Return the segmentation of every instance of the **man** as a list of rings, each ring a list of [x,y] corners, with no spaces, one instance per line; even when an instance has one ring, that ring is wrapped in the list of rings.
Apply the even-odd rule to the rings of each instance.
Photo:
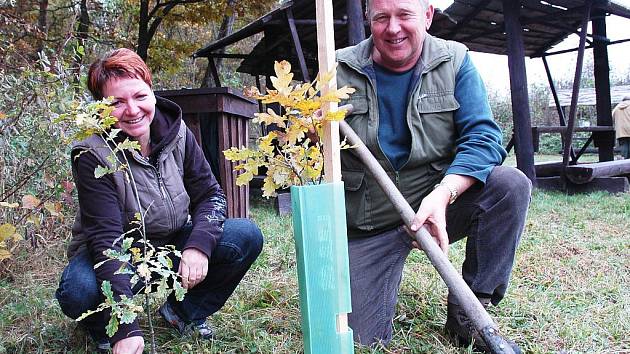
[[[630,159],[630,96],[625,96],[622,101],[617,104],[612,113],[614,123],[616,138],[620,147],[622,156],[626,159]]]
[[[521,172],[513,168],[499,166],[507,154],[501,144],[501,132],[493,120],[484,86],[463,45],[435,38],[427,34],[435,9],[425,0],[368,0],[366,14],[373,36],[355,46],[338,50],[338,84],[354,87],[356,91],[346,103],[353,104],[353,111],[346,119],[385,169],[417,214],[411,229],[415,231],[424,224],[446,254],[449,244],[467,236],[466,257],[462,271],[463,277],[484,306],[499,303],[506,291],[517,245],[523,230],[531,191],[531,183]],[[392,339],[392,322],[405,259],[415,244],[401,225],[402,221],[373,178],[351,151],[345,149],[342,153],[342,175],[345,182],[353,311],[349,316],[349,324],[355,335],[355,340],[365,345],[380,342],[386,345]],[[446,330],[458,344],[467,345],[474,340],[477,349],[488,350],[455,298],[449,294]]]

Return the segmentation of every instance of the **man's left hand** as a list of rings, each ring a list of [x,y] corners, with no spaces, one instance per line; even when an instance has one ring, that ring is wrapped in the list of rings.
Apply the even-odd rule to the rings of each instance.
[[[190,289],[203,281],[207,275],[208,267],[208,257],[202,252],[194,248],[183,250],[178,272],[182,279],[182,286],[186,289]]]

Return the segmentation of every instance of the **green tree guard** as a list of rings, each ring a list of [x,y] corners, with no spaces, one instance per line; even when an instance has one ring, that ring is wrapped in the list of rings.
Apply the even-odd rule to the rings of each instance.
[[[344,191],[343,182],[336,182],[317,185],[291,187],[294,235],[297,259],[302,330],[304,338],[304,353],[309,354],[349,354],[354,353],[352,329],[339,333],[337,323],[337,315],[351,312],[351,298],[350,289]]]

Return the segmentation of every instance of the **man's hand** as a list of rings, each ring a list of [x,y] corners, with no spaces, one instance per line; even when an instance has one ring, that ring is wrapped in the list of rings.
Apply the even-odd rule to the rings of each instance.
[[[202,252],[194,248],[190,248],[183,251],[178,272],[182,279],[182,286],[186,289],[190,289],[192,288],[204,280],[207,274],[208,268],[208,257]]]
[[[448,174],[441,181],[451,187],[450,188],[443,185],[438,186],[428,195],[423,199],[410,228],[413,234],[422,226],[426,224],[429,232],[433,237],[445,254],[448,254],[449,239],[446,229],[446,209],[449,204],[451,196],[451,189],[456,189],[458,197],[477,182],[473,177],[454,174]],[[414,247],[418,247],[417,243],[413,241]]]
[[[144,341],[143,337],[139,336],[132,336],[134,337],[129,337],[121,340],[115,343],[113,347],[113,354],[142,354],[144,349]]]
[[[450,192],[441,188],[436,188],[428,195],[423,199],[410,228],[413,236],[424,224],[429,232],[445,254],[448,254],[449,241],[446,229],[446,221],[445,216],[446,212],[446,208],[449,202]],[[416,241],[413,242],[414,247],[418,247]]]

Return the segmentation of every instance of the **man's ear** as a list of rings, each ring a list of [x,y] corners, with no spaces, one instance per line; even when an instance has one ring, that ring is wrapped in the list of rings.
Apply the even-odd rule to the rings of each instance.
[[[429,31],[428,30],[430,27],[431,26],[434,14],[434,8],[432,4],[429,4],[426,11],[425,12],[425,30]]]

